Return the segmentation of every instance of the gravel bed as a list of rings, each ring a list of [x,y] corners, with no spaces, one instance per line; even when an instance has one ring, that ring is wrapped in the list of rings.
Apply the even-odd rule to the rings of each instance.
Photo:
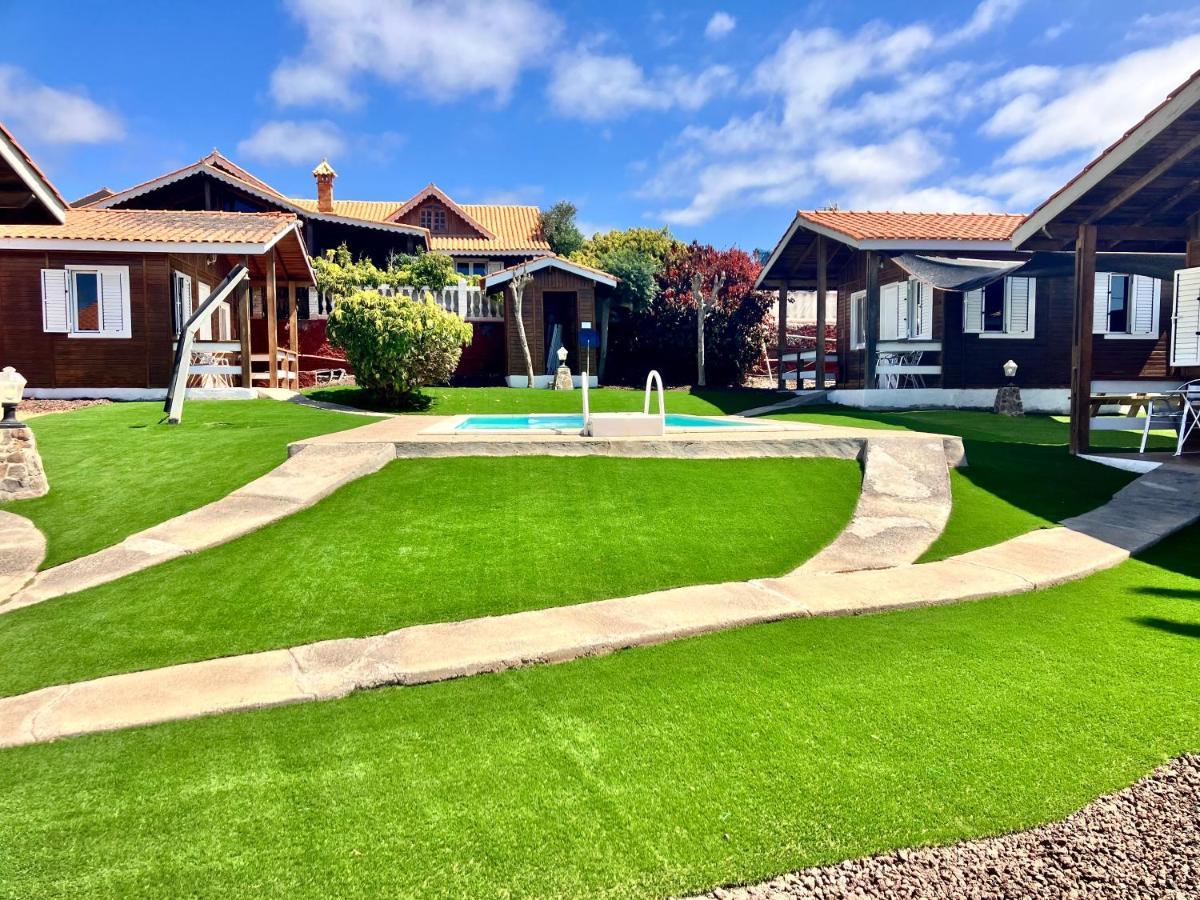
[[[18,409],[18,418],[55,413],[68,412],[76,409],[93,406],[110,404],[114,401],[103,399],[89,399],[69,400],[47,399],[27,399],[22,401]]]
[[[715,890],[706,897],[730,900],[753,898],[965,898],[984,900],[1015,898],[1172,898],[1200,898],[1200,755],[1184,755],[1129,788],[1101,798],[1062,821],[1021,832],[943,847],[902,850],[886,855],[801,870],[758,885]]]

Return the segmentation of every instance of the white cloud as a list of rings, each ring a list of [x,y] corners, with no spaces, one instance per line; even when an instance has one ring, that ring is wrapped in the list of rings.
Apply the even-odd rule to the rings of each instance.
[[[272,74],[271,91],[275,101],[285,105],[359,102],[353,86],[357,77],[370,76],[388,84],[438,100],[489,92],[502,102],[508,99],[523,71],[542,60],[562,29],[558,17],[538,0],[449,0],[437,4],[406,0],[289,0],[288,7],[307,32],[307,44],[299,57],[283,61]]]
[[[1024,4],[1025,0],[982,0],[976,8],[970,19],[962,26],[946,35],[943,41],[946,46],[975,39],[1011,21]]]
[[[1131,39],[1152,38],[1160,38],[1197,30],[1200,26],[1200,9],[1190,8],[1155,14],[1143,14],[1135,20],[1127,36]]]
[[[0,64],[0,117],[13,131],[19,140],[37,141],[51,144],[96,143],[118,140],[124,136],[124,128],[120,118],[115,112],[98,104],[81,93],[75,93],[48,86],[37,81],[15,66]]]
[[[809,174],[809,167],[805,161],[781,156],[759,158],[740,162],[711,164],[701,169],[695,177],[696,187],[690,202],[685,206],[662,211],[660,215],[668,224],[690,226],[702,224],[723,210],[733,205],[755,205],[779,203],[808,190],[812,184]]]
[[[238,143],[238,152],[247,157],[268,162],[281,162],[293,164],[315,164],[323,158],[336,156],[346,150],[346,143],[339,129],[331,122],[323,120],[303,121],[276,120],[265,123],[251,135]]]
[[[875,193],[851,199],[855,208],[907,212],[972,213],[1001,211],[995,200],[987,196],[963,192],[950,187],[932,186],[893,193]]]
[[[860,145],[836,145],[821,149],[816,155],[814,161],[815,169],[829,184],[840,187],[852,187],[867,197],[898,192],[938,169],[943,161],[942,156],[924,135],[915,130],[908,130],[889,142]]]
[[[736,18],[727,12],[719,11],[714,13],[707,23],[705,30],[705,36],[710,40],[718,40],[726,36],[736,28]]]
[[[983,128],[990,136],[1015,138],[1016,142],[1004,154],[1004,162],[1017,164],[1052,160],[1067,154],[1095,153],[1118,137],[1158,104],[1196,69],[1196,60],[1200,55],[1200,35],[1193,35],[1169,45],[1133,52],[1110,64],[1079,68],[1061,74],[1060,81],[1067,89],[1047,99],[1045,89],[1020,94],[996,112]]]
[[[1000,207],[1009,212],[1028,212],[1044,200],[1076,174],[1085,162],[1087,158],[1073,158],[1062,164],[1044,167],[1030,166],[1016,166],[986,173],[978,173],[956,180],[956,186],[968,191],[996,198]]]
[[[616,119],[641,110],[666,110],[674,107],[690,110],[699,109],[714,96],[731,88],[735,77],[728,66],[713,65],[697,73],[688,73],[676,68],[666,68],[649,76],[629,56],[600,54],[580,48],[575,52],[559,56],[547,89],[553,107],[560,115],[592,121]]]

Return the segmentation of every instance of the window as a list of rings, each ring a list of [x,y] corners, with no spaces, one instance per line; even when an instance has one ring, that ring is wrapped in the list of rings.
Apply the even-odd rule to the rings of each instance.
[[[1157,339],[1159,335],[1161,281],[1147,276],[1100,272],[1095,276],[1093,332],[1111,338]]]
[[[1115,275],[1110,278],[1110,287],[1108,307],[1107,312],[1108,316],[1107,331],[1117,333],[1127,333],[1129,324],[1128,305],[1130,281],[1129,276]]]
[[[861,291],[852,294],[850,298],[850,337],[852,350],[865,347],[866,343],[865,317],[866,299],[866,291]]]
[[[963,293],[963,333],[976,334],[986,338],[1016,338],[1029,339],[1035,337],[1036,287],[1036,278],[1021,276],[1010,276],[978,289]]]
[[[99,333],[101,329],[100,312],[100,277],[97,271],[71,271],[71,311],[73,332]]]
[[[130,336],[130,307],[128,267],[108,266],[68,266],[62,269],[42,269],[43,330],[48,333],[65,333],[72,337],[126,338]]]
[[[930,286],[914,278],[907,281],[882,285],[880,289],[880,340],[927,340],[932,338],[932,290]]]
[[[192,301],[193,293],[191,277],[183,273],[175,271],[172,278],[172,308],[173,330],[174,335],[178,337],[191,314],[193,310]]]
[[[445,233],[447,228],[446,208],[436,204],[429,204],[421,209],[419,218],[420,226],[436,233]]]
[[[456,262],[456,270],[458,274],[466,276],[471,275],[475,275],[482,276],[487,274],[488,268],[486,260],[461,260]]]

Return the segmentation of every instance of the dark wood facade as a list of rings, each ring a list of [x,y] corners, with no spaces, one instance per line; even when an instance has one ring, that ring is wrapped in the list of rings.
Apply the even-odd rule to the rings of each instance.
[[[554,295],[555,302],[566,301],[571,310],[569,329],[564,328],[564,344],[568,350],[568,364],[574,373],[582,371],[578,335],[582,323],[589,323],[592,329],[596,329],[596,290],[604,289],[591,280],[550,266],[532,273],[532,279],[523,292],[522,317],[536,376],[545,375],[547,350],[546,335],[546,307],[547,295]],[[507,337],[507,371],[510,376],[523,376],[527,374],[518,331],[514,317],[515,306],[510,283],[505,289],[505,329]],[[594,351],[590,354],[593,368],[596,360]]]

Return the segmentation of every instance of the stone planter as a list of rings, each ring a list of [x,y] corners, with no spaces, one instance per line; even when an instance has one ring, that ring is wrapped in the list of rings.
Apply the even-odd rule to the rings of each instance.
[[[32,430],[25,426],[17,428],[0,428],[0,501],[7,501],[40,497],[48,493],[49,487]]]

